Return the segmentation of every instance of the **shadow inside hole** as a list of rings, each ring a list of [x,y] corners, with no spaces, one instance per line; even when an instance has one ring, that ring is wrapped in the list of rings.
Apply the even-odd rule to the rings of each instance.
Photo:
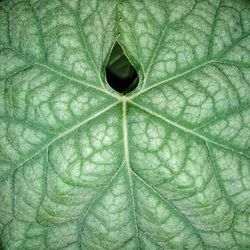
[[[136,71],[127,58],[124,53],[123,50],[117,42],[114,46],[110,56],[109,61],[106,68],[106,78],[109,85],[115,90],[120,93],[125,94],[129,93],[137,87],[139,80],[138,75]]]

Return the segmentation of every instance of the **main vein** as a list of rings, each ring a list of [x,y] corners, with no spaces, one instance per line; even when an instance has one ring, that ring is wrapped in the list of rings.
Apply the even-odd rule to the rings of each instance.
[[[133,213],[135,229],[136,230],[137,246],[139,250],[140,248],[139,237],[139,233],[137,219],[135,205],[135,200],[133,188],[133,181],[131,175],[131,171],[129,155],[128,138],[127,116],[127,102],[125,96],[124,99],[122,101],[122,122],[123,132],[124,150],[124,155],[125,163],[127,167],[129,181],[130,189],[132,204]]]

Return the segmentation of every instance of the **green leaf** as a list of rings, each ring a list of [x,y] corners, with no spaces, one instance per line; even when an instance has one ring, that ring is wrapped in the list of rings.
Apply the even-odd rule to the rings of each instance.
[[[65,249],[69,250],[84,249],[228,249],[241,250],[250,248],[250,3],[246,0],[177,0],[124,0],[87,0],[2,0],[0,5],[0,249]],[[135,89],[131,86],[121,95],[106,82],[106,66],[110,67],[110,61],[115,53],[112,49],[117,42],[124,53],[122,62],[129,62],[138,73],[139,81]],[[122,77],[130,71],[117,62],[112,69]]]

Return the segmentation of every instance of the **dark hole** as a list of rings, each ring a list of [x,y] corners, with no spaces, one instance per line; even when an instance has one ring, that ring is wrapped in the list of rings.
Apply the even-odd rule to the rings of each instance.
[[[120,93],[126,94],[130,92],[136,88],[139,82],[138,75],[136,71],[127,58],[124,53],[123,50],[117,42],[114,46],[106,68],[106,77],[109,84],[113,89]]]

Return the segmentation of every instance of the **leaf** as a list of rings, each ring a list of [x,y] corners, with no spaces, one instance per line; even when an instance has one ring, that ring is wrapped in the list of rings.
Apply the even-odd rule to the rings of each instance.
[[[135,1],[34,0],[2,0],[0,4],[0,241],[3,249],[211,249],[250,249],[250,243],[250,75],[250,5],[248,0],[167,1],[153,0]],[[135,89],[119,93],[107,83],[105,73],[112,57],[112,49],[117,42],[122,48],[124,60],[131,64],[138,74],[139,82]],[[121,65],[117,63],[113,69],[115,73],[124,74],[129,71],[116,72]]]

